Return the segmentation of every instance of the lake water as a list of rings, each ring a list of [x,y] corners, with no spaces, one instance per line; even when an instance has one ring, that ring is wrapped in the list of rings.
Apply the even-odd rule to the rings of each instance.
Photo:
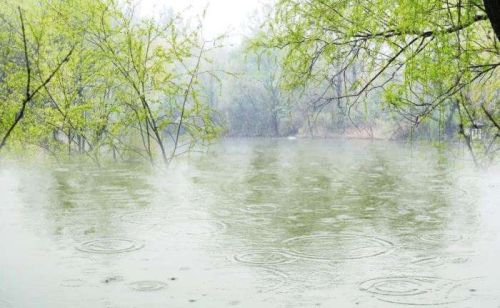
[[[250,140],[224,140],[206,153],[180,159],[165,172],[137,164],[124,164],[100,168],[91,165],[37,166],[33,164],[3,163],[0,169],[0,307],[341,307],[394,307],[410,305],[438,305],[442,307],[500,307],[500,167],[494,166],[487,170],[475,170],[462,147],[439,151],[434,148],[386,142],[315,140]]]

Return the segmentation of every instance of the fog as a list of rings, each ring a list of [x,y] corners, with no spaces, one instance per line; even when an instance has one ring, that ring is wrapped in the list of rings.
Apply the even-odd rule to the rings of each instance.
[[[214,0],[171,1],[149,0],[8,0],[0,2],[0,243],[0,308],[130,307],[279,307],[500,307],[500,206],[500,32],[495,0],[429,1],[282,0],[278,1]]]

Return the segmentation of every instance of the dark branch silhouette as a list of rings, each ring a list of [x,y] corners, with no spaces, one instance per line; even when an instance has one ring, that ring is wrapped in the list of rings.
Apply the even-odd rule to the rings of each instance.
[[[24,53],[24,58],[27,76],[25,97],[21,104],[21,107],[17,113],[13,122],[3,137],[0,143],[0,152],[6,144],[11,134],[16,127],[23,118],[27,107],[28,103],[32,101],[36,94],[50,82],[60,69],[70,58],[75,49],[74,45],[64,58],[60,61],[56,67],[42,83],[31,92],[31,80],[32,76],[31,67],[29,59],[28,47],[26,31],[25,27],[25,23],[23,15],[21,8],[18,8],[21,23],[22,37]]]

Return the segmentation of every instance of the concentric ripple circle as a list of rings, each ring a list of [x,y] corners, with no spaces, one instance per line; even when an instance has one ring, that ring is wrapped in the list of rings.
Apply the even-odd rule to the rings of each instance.
[[[141,224],[150,225],[163,224],[167,222],[168,216],[168,212],[156,212],[134,211],[136,212],[131,212],[124,214],[119,218],[124,222],[135,224]]]
[[[205,219],[180,219],[182,220],[172,221],[167,225],[161,226],[160,231],[166,234],[178,236],[180,235],[187,236],[209,236],[223,233],[227,230],[228,226],[225,222],[213,220]]]
[[[271,214],[276,212],[278,207],[274,204],[252,204],[240,209],[244,212],[252,214]]]
[[[469,258],[464,256],[431,256],[429,257],[421,258],[416,260],[410,263],[420,266],[431,267],[437,267],[449,264],[461,264],[469,262]]]
[[[261,215],[263,216],[252,216],[249,215],[235,219],[232,221],[236,226],[237,227],[241,227],[246,228],[251,227],[251,228],[267,226],[272,224],[273,222],[272,218],[267,216]]]
[[[350,259],[359,259],[377,256],[388,252],[393,247],[393,243],[386,240],[375,237],[355,234],[348,234],[340,233],[338,234],[326,234],[296,237],[285,240],[283,244],[286,248],[289,254],[300,258],[332,261]]]
[[[79,279],[68,279],[61,282],[61,286],[66,287],[76,288],[79,287],[83,286],[85,282],[83,280]]]
[[[431,243],[441,243],[456,242],[461,240],[464,238],[459,234],[450,233],[446,233],[442,232],[444,233],[439,233],[425,234],[421,236],[420,237],[421,240]]]
[[[140,241],[130,239],[116,238],[104,238],[86,242],[77,247],[78,250],[85,252],[103,254],[112,254],[128,252],[138,250],[144,247],[144,244]]]
[[[366,281],[361,284],[360,288],[361,290],[380,295],[395,296],[412,296],[427,293],[428,291],[426,288],[425,284],[431,284],[434,282],[432,279],[424,278],[400,277],[393,278],[383,278]]]
[[[377,278],[365,281],[359,285],[359,289],[368,293],[375,294],[378,299],[386,302],[410,305],[437,305],[454,303],[465,300],[470,297],[470,293],[456,281],[452,280],[435,277],[415,276],[397,276],[393,277],[385,277]]]
[[[156,281],[150,280],[152,281],[138,281],[130,283],[129,286],[133,289],[137,291],[145,292],[149,292],[158,291],[165,288],[167,284],[161,281]]]
[[[248,190],[252,192],[269,192],[277,190],[273,187],[265,185],[253,185],[248,187]]]
[[[286,254],[278,251],[254,250],[256,251],[249,251],[236,255],[234,258],[237,262],[249,264],[260,265],[264,265],[281,264],[291,262],[295,260]]]

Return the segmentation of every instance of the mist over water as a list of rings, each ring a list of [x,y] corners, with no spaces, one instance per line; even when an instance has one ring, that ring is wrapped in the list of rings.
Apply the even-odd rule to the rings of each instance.
[[[220,142],[208,152],[178,159],[168,170],[153,170],[148,166],[130,163],[98,168],[92,165],[34,166],[11,162],[0,167],[0,307],[357,307],[394,307],[412,305],[438,305],[442,307],[500,307],[500,223],[500,168],[494,165],[488,170],[475,170],[463,149],[455,148],[440,151],[428,146],[411,146],[388,142],[317,140],[233,139]]]

